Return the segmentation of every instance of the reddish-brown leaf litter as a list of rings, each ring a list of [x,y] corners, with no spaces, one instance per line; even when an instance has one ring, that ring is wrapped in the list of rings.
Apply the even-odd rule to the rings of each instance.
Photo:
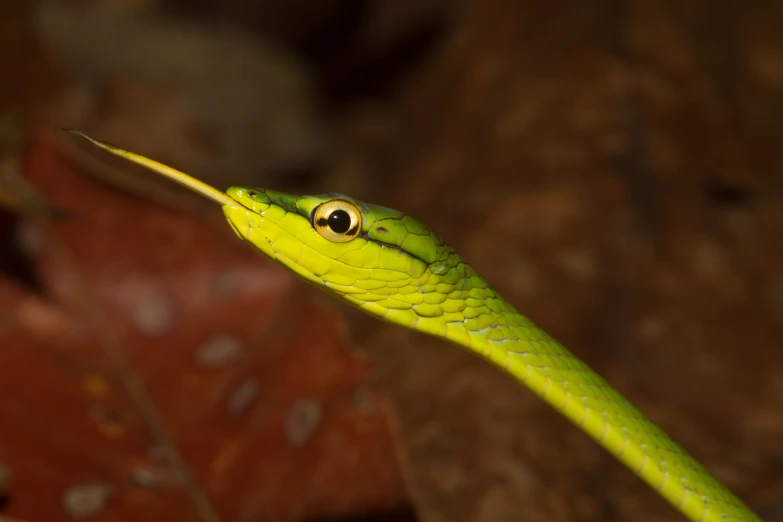
[[[52,131],[66,125],[183,169],[220,188],[238,183],[300,193],[338,192],[405,211],[436,228],[510,301],[608,379],[769,522],[783,521],[783,253],[783,150],[779,144],[783,119],[783,10],[779,2],[515,0],[397,2],[235,0],[15,1],[0,4],[2,83],[0,90],[0,508],[0,521],[192,521],[419,520],[430,522],[681,521],[677,512],[597,444],[497,369],[451,345],[371,319],[302,283],[237,240],[215,206],[151,175]]]
[[[223,520],[296,520],[405,508],[407,497],[386,402],[364,389],[369,366],[345,344],[337,316],[309,293],[298,292],[288,275],[231,238],[200,222],[107,189],[77,170],[53,145],[33,140],[24,152],[24,174],[46,199],[69,216],[47,228],[26,227],[27,240],[37,242],[35,262],[46,283],[47,296],[30,294],[5,281],[2,288],[4,325],[0,337],[0,461],[10,474],[3,491],[9,498],[8,514],[24,520],[69,520],[97,516],[102,520],[198,520],[202,518],[168,453],[173,445],[194,477],[198,490]],[[160,421],[170,443],[158,439],[150,424]],[[154,407],[136,395],[138,385]]]

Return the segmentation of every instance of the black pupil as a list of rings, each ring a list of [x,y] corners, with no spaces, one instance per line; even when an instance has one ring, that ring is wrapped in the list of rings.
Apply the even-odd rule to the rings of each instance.
[[[344,233],[348,231],[351,224],[351,219],[349,214],[344,210],[336,210],[330,214],[328,218],[328,225],[330,229],[336,233]]]

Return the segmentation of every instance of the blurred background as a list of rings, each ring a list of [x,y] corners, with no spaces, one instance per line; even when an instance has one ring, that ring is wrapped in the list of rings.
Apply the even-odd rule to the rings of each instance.
[[[609,380],[769,522],[783,521],[783,245],[777,242],[783,232],[783,4],[775,1],[573,0],[287,0],[4,0],[0,5],[0,515],[2,521],[390,521],[455,522],[680,520],[678,513],[589,438],[497,369],[454,346],[372,320],[299,282],[234,239],[217,207],[55,130],[67,126],[183,169],[216,186],[251,185],[298,193],[340,192],[410,213],[435,228],[512,302]]]

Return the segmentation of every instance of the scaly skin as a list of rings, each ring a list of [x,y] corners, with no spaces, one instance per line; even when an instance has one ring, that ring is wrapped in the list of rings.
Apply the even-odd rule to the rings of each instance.
[[[343,195],[293,196],[255,188],[231,187],[223,194],[165,166],[77,133],[100,147],[148,167],[221,203],[224,215],[239,238],[310,283],[380,319],[450,341],[467,348],[511,374],[608,450],[692,521],[760,521],[754,513],[607,382],[506,301],[433,230],[401,212],[359,202]],[[345,201],[361,212],[361,229],[356,237],[345,242],[334,242],[315,230],[313,214],[320,205],[337,199]]]

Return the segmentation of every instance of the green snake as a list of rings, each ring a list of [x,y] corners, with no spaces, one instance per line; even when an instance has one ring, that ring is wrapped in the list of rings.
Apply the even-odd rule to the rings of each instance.
[[[70,130],[98,147],[144,166],[220,204],[228,223],[239,238],[306,281],[377,318],[447,340],[472,351],[509,373],[599,443],[692,521],[760,521],[758,516],[606,381],[506,301],[488,282],[432,229],[402,212],[358,201],[343,195],[298,196],[257,188],[231,187],[224,193],[166,165]]]

